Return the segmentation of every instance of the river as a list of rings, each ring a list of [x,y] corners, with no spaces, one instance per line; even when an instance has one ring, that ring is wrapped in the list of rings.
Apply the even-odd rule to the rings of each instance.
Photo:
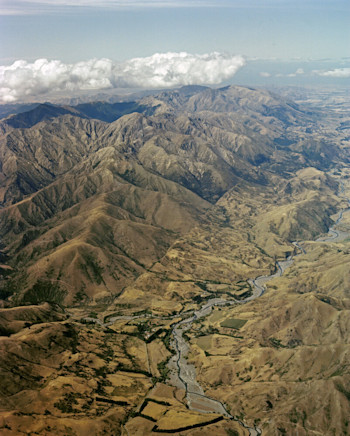
[[[187,402],[189,409],[200,412],[207,413],[218,413],[228,418],[236,420],[243,427],[248,430],[250,436],[258,436],[262,434],[261,428],[255,427],[250,427],[245,423],[231,415],[226,409],[223,403],[219,401],[206,396],[202,388],[196,378],[196,371],[194,366],[188,363],[186,357],[189,351],[189,347],[184,337],[184,333],[191,328],[194,321],[205,317],[210,314],[214,306],[232,304],[245,304],[263,295],[266,289],[266,284],[275,278],[282,276],[285,270],[292,265],[295,256],[290,256],[285,260],[276,262],[276,270],[274,274],[261,276],[248,280],[252,290],[252,295],[243,300],[226,300],[219,298],[212,299],[205,303],[198,311],[194,311],[190,313],[188,318],[182,320],[174,325],[172,330],[173,338],[172,345],[175,351],[175,355],[168,361],[168,367],[170,370],[170,383],[175,386],[180,388],[185,389]],[[334,229],[341,222],[344,213],[350,210],[350,208],[340,211],[334,225],[328,230],[329,236],[316,239],[317,242],[338,242],[344,240],[350,236],[349,232],[345,232]],[[293,242],[293,245],[303,254],[307,254],[300,242]],[[344,186],[341,182],[341,189],[338,195],[344,193]],[[350,207],[350,200],[347,198],[349,205]]]
[[[285,270],[291,266],[296,255],[291,255],[287,259],[276,262],[276,270],[273,274],[260,276],[254,279],[247,280],[252,290],[252,294],[248,297],[242,300],[215,298],[208,300],[199,310],[188,312],[188,317],[176,323],[172,328],[172,332],[173,338],[171,343],[175,353],[171,358],[168,363],[170,378],[169,382],[174,386],[185,390],[186,394],[186,398],[189,409],[203,413],[214,413],[219,414],[236,421],[243,427],[248,430],[250,436],[257,436],[262,435],[262,430],[257,427],[250,427],[245,423],[229,413],[222,402],[207,396],[197,380],[195,366],[187,362],[187,355],[189,351],[189,346],[183,334],[192,327],[193,322],[209,315],[215,306],[242,304],[247,303],[263,295],[266,290],[266,284],[275,278],[282,276]],[[319,237],[315,242],[339,242],[350,237],[350,233],[334,229],[341,221],[345,212],[350,211],[350,201],[348,198],[349,208],[340,211],[334,225],[330,228],[328,232],[330,236]],[[84,318],[88,321],[97,323],[103,326],[108,326],[113,324],[116,320],[121,319],[129,320],[146,317],[144,315],[137,316],[117,316],[110,318],[109,322],[105,323],[95,318]],[[300,242],[293,242],[293,244],[300,253],[298,255],[307,253]],[[344,192],[344,186],[342,182],[338,196]],[[175,318],[179,316],[178,314],[171,317]]]

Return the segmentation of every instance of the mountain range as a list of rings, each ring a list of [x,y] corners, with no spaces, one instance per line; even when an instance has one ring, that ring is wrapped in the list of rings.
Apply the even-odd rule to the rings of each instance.
[[[163,370],[172,350],[168,347],[171,321],[163,317],[181,316],[212,296],[241,299],[251,295],[250,279],[275,272],[276,261],[297,253],[293,241],[313,240],[332,225],[335,212],[346,204],[338,195],[340,173],[345,181],[350,156],[342,135],[337,141],[336,129],[347,120],[332,118],[327,131],[328,113],[300,105],[265,90],[234,86],[214,89],[197,85],[144,96],[133,101],[79,103],[75,106],[47,104],[19,107],[0,121],[0,295],[1,299],[0,321],[3,355],[0,367],[7,381],[3,388],[4,429],[21,432],[26,418],[32,431],[36,429],[29,413],[37,413],[39,434],[75,434],[88,434],[81,430],[99,416],[94,424],[94,434],[120,434],[128,426],[142,435],[142,417],[133,412],[154,385],[167,392],[165,403],[175,397],[185,423],[186,410],[178,393],[167,385]],[[273,398],[256,384],[267,376],[257,370],[240,390],[241,400],[232,399],[221,384],[235,384],[233,350],[220,366],[214,358],[230,334],[213,319],[215,327],[203,323],[200,336],[211,336],[204,348],[195,328],[189,332],[192,360],[211,395],[238,407],[235,413],[258,416],[268,434],[290,434],[301,426],[300,434],[344,434],[347,403],[338,399],[348,395],[346,356],[333,363],[334,383],[315,384],[318,393],[330,388],[339,406],[334,412],[341,422],[337,425],[324,408],[322,424],[301,416],[310,413],[308,404],[291,419],[296,391],[275,377],[280,392]],[[318,343],[321,331],[305,340],[301,330],[321,322],[317,313],[313,321],[306,317],[300,300],[306,291],[314,296],[304,304],[304,310],[322,311],[319,305],[328,304],[336,311],[349,311],[348,297],[339,281],[334,287],[337,300],[327,304],[328,290],[321,287],[325,276],[312,270],[312,252],[323,265],[325,253],[311,247],[305,258],[306,273],[296,261],[293,272],[300,277],[300,284],[291,273],[280,279],[280,297],[272,286],[266,296],[272,310],[261,309],[263,298],[236,308],[234,317],[250,320],[240,345],[239,373],[248,372],[243,368],[268,365],[269,360],[282,365],[283,358],[278,354],[283,344],[295,344],[300,351],[295,368],[310,345]],[[147,320],[129,325],[125,320],[106,328],[103,323],[114,316],[135,316],[138,312],[158,317],[158,334],[149,342],[157,327]],[[244,395],[253,396],[256,391],[268,406],[280,397],[291,405],[287,419],[280,405],[260,412],[255,401],[250,409]],[[210,434],[248,434],[234,422],[215,424]],[[337,329],[348,329],[343,323],[332,332],[344,356],[349,346]],[[292,333],[284,331],[284,301],[293,313]],[[342,268],[341,253],[332,248],[334,268],[329,284]],[[267,314],[252,329],[250,311]],[[316,350],[312,361],[323,358]],[[24,405],[33,397],[33,408]],[[320,286],[323,297],[315,296]],[[271,325],[282,326],[275,333]],[[322,352],[329,352],[327,340]],[[317,376],[310,370],[310,381]],[[82,378],[90,380],[84,388]],[[345,257],[346,246],[339,248]],[[246,352],[254,344],[254,353]],[[85,403],[85,396],[95,402]],[[20,375],[14,368],[22,368]]]

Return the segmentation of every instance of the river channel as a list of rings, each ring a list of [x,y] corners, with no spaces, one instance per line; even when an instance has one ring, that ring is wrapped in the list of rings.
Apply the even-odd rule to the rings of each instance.
[[[175,351],[175,355],[169,360],[168,367],[170,370],[170,383],[179,388],[185,389],[187,402],[189,409],[204,413],[218,413],[228,418],[236,420],[241,426],[248,430],[250,436],[258,436],[262,434],[261,428],[255,427],[250,427],[240,420],[231,415],[226,409],[223,403],[219,401],[206,396],[203,389],[197,381],[195,367],[187,361],[186,357],[189,351],[189,347],[183,334],[192,327],[193,322],[209,315],[214,306],[226,305],[243,304],[247,303],[263,295],[266,289],[266,284],[275,278],[282,276],[285,270],[292,265],[294,256],[290,255],[286,260],[276,262],[276,270],[274,274],[256,277],[258,278],[248,280],[252,290],[252,295],[242,300],[227,300],[220,298],[213,298],[206,302],[198,311],[194,311],[189,314],[189,317],[180,321],[173,326],[172,332],[173,336],[172,345]],[[338,242],[342,241],[350,236],[349,232],[345,232],[334,229],[341,222],[344,213],[350,210],[350,208],[340,211],[334,224],[328,231],[328,235],[317,239],[316,242]],[[292,242],[301,255],[306,253],[300,242]],[[342,183],[339,195],[344,192],[344,187]],[[349,207],[350,205],[350,200],[348,199]]]
[[[252,295],[242,300],[228,300],[220,298],[213,298],[208,301],[197,311],[192,312],[190,316],[174,325],[172,330],[173,336],[172,344],[175,351],[175,355],[170,360],[168,364],[170,371],[170,383],[179,388],[185,389],[188,407],[192,410],[204,413],[218,413],[228,418],[236,420],[242,426],[248,430],[250,436],[257,436],[263,433],[258,427],[250,427],[240,420],[231,415],[226,409],[223,403],[219,401],[206,396],[202,388],[196,379],[196,371],[194,366],[188,363],[186,357],[189,351],[189,347],[184,337],[184,333],[191,328],[194,321],[208,316],[211,312],[214,306],[226,305],[245,304],[261,296],[266,291],[266,283],[275,278],[280,277],[283,273],[293,262],[292,255],[285,260],[276,262],[276,271],[274,274],[257,277],[248,281],[252,290]],[[296,243],[293,244],[303,252],[305,251]]]
[[[250,436],[257,436],[262,435],[261,429],[257,427],[250,427],[245,423],[232,415],[226,409],[224,404],[219,401],[206,396],[205,392],[196,379],[196,371],[194,365],[188,363],[186,358],[189,351],[189,346],[183,334],[192,327],[193,322],[209,315],[214,307],[228,305],[245,304],[263,295],[266,289],[266,284],[275,278],[282,276],[285,270],[291,266],[297,254],[295,254],[282,261],[277,261],[274,274],[260,276],[254,279],[247,280],[253,293],[250,296],[242,300],[215,298],[208,300],[199,310],[188,312],[188,317],[176,323],[172,328],[172,346],[175,352],[168,363],[170,378],[169,382],[174,386],[185,390],[186,394],[186,398],[189,409],[204,413],[214,413],[219,414],[236,421],[243,427],[248,430]],[[344,213],[350,211],[350,201],[348,198],[349,207],[339,212],[336,220],[334,224],[328,231],[328,235],[317,239],[316,242],[340,242],[350,237],[350,233],[334,229],[343,219]],[[104,326],[112,325],[117,320],[122,319],[129,320],[146,317],[144,314],[139,316],[117,316],[113,317],[106,323],[94,318],[86,318],[86,320],[98,323]],[[292,242],[299,254],[305,254],[306,252],[302,245],[302,242]],[[340,196],[344,191],[344,186],[341,182],[341,188],[338,195]],[[173,318],[180,316],[174,315]]]

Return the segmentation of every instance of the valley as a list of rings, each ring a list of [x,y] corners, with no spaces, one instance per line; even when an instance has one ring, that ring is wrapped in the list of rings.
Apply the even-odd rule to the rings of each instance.
[[[2,334],[0,371],[2,375],[0,426],[2,434],[110,434],[141,435],[171,433],[221,435],[346,434],[349,430],[349,267],[350,197],[349,140],[345,135],[348,112],[324,100],[324,107],[298,100],[298,104],[267,91],[240,87],[186,87],[145,97],[128,105],[40,106],[1,120],[0,154],[1,162],[0,190],[1,290],[0,326]]]

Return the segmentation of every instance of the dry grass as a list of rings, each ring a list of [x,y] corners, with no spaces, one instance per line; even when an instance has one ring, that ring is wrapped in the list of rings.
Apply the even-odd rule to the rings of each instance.
[[[198,424],[204,424],[218,417],[218,415],[212,414],[207,415],[189,411],[185,411],[173,409],[169,409],[157,422],[157,426],[161,429],[167,430],[190,426]]]

